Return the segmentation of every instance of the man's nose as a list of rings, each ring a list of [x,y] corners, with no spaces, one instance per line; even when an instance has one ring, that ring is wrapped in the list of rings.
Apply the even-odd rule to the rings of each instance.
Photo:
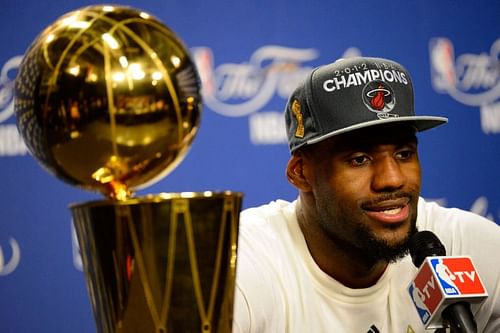
[[[373,190],[377,192],[392,191],[399,189],[404,185],[406,178],[402,171],[401,166],[396,159],[392,156],[386,156],[374,162],[374,170],[372,182],[372,186]]]

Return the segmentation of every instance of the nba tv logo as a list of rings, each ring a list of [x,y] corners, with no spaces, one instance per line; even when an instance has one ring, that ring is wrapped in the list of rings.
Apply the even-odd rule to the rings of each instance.
[[[441,286],[446,295],[466,295],[485,294],[485,289],[470,258],[464,257],[443,257],[441,258],[434,258],[430,260],[434,272],[438,278]]]
[[[474,265],[470,257],[466,256],[449,257],[443,256],[437,256],[435,257],[428,257],[421,266],[415,278],[409,285],[408,290],[423,324],[427,327],[439,327],[440,317],[440,309],[449,304],[463,300],[470,302],[479,302],[483,300],[487,297],[487,293]]]

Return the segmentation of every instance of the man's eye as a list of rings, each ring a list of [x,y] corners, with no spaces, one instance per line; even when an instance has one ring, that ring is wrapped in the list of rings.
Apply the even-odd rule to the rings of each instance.
[[[396,156],[400,159],[402,160],[406,160],[411,158],[416,153],[412,150],[403,150],[398,152],[397,152]]]
[[[361,156],[356,156],[351,159],[350,161],[352,165],[357,166],[363,165],[369,162],[369,157],[365,155],[359,155]]]

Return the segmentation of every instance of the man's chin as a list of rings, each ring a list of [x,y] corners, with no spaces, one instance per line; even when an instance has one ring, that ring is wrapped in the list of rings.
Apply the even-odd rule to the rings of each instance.
[[[388,262],[393,262],[406,256],[409,252],[409,241],[411,237],[416,231],[416,227],[407,227],[401,226],[395,230],[387,230],[380,234],[373,237],[366,245],[370,256],[375,260],[384,260]]]
[[[402,244],[407,243],[411,235],[411,233],[408,227],[401,227],[400,228],[391,230],[385,230],[374,235],[375,239],[379,242],[386,244],[388,246],[399,246]]]

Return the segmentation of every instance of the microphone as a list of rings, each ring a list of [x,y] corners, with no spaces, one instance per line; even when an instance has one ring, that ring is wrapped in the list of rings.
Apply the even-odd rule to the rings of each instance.
[[[426,329],[433,329],[451,327],[451,332],[466,333],[477,333],[477,325],[470,309],[470,302],[477,303],[484,301],[488,295],[475,267],[469,256],[446,256],[446,249],[435,234],[429,231],[422,231],[415,234],[410,241],[409,248],[412,261],[419,270],[413,280],[409,285],[408,290],[417,311]]]

